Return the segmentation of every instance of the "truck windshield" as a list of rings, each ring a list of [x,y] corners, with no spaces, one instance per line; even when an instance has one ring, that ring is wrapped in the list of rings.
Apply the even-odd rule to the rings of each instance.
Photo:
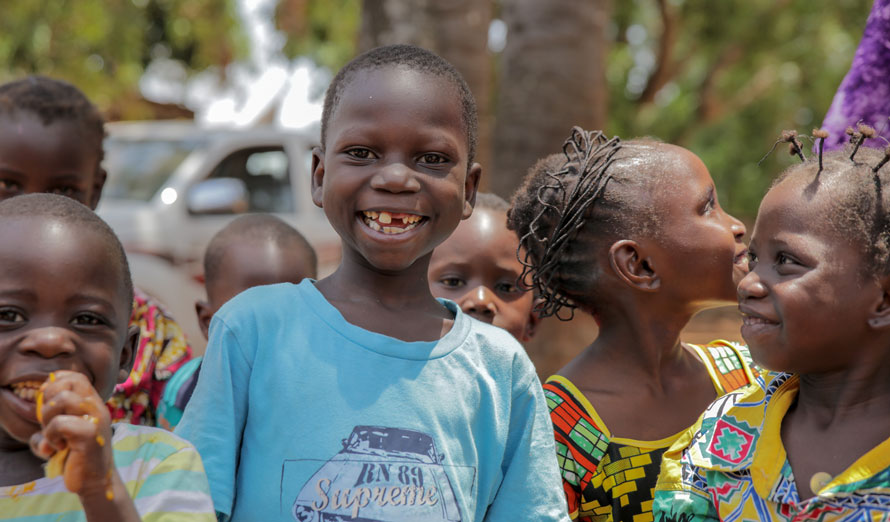
[[[108,138],[105,142],[105,158],[104,163],[108,176],[102,195],[103,199],[122,199],[148,201],[154,196],[189,153],[201,145],[200,140],[185,140],[167,141],[161,140],[143,141]]]

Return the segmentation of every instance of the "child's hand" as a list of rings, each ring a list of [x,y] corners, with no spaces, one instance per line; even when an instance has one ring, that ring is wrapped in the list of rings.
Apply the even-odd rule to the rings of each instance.
[[[104,403],[85,375],[70,371],[59,371],[52,374],[39,390],[37,405],[37,415],[43,427],[42,431],[34,434],[31,439],[32,451],[41,458],[50,459],[46,474],[62,473],[66,488],[82,497],[95,495],[110,496],[112,492],[113,459],[111,445],[110,415]]]

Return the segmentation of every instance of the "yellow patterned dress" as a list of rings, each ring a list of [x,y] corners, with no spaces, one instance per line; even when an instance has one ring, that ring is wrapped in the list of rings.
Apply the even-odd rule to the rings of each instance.
[[[169,379],[177,370],[192,358],[191,349],[179,325],[169,317],[160,305],[137,289],[134,298],[134,305],[129,325],[139,326],[140,335],[132,371],[125,382],[116,386],[112,397],[107,402],[113,422],[125,422],[131,424],[157,426],[156,409]]]
[[[551,376],[544,385],[555,433],[557,454],[571,518],[584,522],[603,522],[610,521],[643,522],[651,521],[653,493],[663,454],[681,434],[654,441],[643,441],[614,437],[585,396],[564,376]],[[718,395],[722,395],[753,382],[758,376],[750,367],[750,357],[745,347],[724,341],[716,341],[704,346],[691,345],[708,371]]]
[[[705,412],[699,422],[683,435],[664,456],[663,469],[655,491],[655,518],[660,521],[775,521],[874,522],[890,520],[890,438],[861,457],[842,473],[822,484],[814,496],[802,501],[780,435],[782,420],[800,390],[798,376],[782,373],[768,382],[718,399]]]

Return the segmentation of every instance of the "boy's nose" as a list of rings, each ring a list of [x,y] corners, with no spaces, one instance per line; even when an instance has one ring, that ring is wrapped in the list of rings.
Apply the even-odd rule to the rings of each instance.
[[[27,334],[23,340],[19,343],[20,350],[33,353],[45,358],[50,358],[72,354],[76,351],[76,347],[67,330],[59,327],[47,327],[33,330]]]
[[[371,179],[371,187],[376,189],[383,190],[395,193],[406,192],[418,192],[421,187],[413,172],[407,165],[402,162],[395,161],[383,166]]]
[[[459,304],[463,312],[485,322],[491,323],[494,317],[497,313],[497,308],[493,294],[486,286],[480,286],[464,295]]]

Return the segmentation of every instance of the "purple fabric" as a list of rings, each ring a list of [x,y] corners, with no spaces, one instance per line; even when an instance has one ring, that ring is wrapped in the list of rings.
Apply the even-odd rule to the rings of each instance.
[[[863,37],[853,59],[851,67],[841,84],[826,115],[823,126],[830,134],[825,143],[825,150],[842,148],[849,138],[844,131],[849,126],[855,127],[857,122],[861,121],[873,127],[884,137],[890,139],[890,57],[890,0],[876,0],[867,21]],[[882,147],[887,143],[878,138],[866,140],[865,146]]]

